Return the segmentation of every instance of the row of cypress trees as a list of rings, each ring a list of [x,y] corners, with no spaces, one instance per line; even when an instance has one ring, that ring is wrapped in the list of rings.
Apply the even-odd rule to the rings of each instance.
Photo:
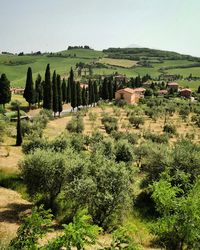
[[[81,86],[79,82],[75,82],[73,69],[71,68],[68,80],[67,79],[67,83],[64,77],[61,84],[61,79],[60,75],[57,75],[55,70],[53,73],[53,77],[51,79],[50,65],[48,64],[46,68],[45,77],[44,82],[39,74],[35,83],[35,88],[34,85],[32,75],[32,71],[29,66],[27,73],[26,84],[24,92],[24,97],[29,104],[29,108],[32,106],[30,105],[38,102],[38,107],[43,100],[43,108],[46,109],[53,110],[54,116],[58,111],[59,115],[62,111],[62,107],[63,103],[70,103],[73,109],[82,106],[95,105],[98,101],[100,97],[99,92],[100,89],[104,90],[105,87],[99,88],[96,81],[92,82],[90,79],[88,85]]]
[[[31,104],[38,103],[38,107],[42,101],[43,103],[43,108],[46,109],[53,110],[54,114],[62,112],[62,105],[65,103],[70,103],[73,110],[77,107],[84,106],[94,106],[99,100],[99,99],[112,101],[115,97],[115,93],[117,90],[126,86],[134,85],[135,87],[139,87],[144,79],[139,77],[139,76],[132,80],[128,83],[124,82],[119,82],[115,80],[111,77],[105,78],[101,81],[93,81],[89,78],[88,84],[81,86],[80,83],[74,80],[74,73],[72,67],[69,75],[67,82],[65,78],[61,81],[61,77],[54,71],[51,79],[50,65],[48,64],[46,68],[45,77],[44,82],[39,74],[37,78],[34,86],[32,76],[32,71],[30,67],[28,68],[27,75],[26,85],[24,93],[24,97],[29,104],[30,108]],[[151,77],[147,75],[145,79]]]

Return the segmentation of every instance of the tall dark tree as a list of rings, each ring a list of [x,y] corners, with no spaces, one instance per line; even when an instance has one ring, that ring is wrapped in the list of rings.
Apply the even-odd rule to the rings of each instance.
[[[27,71],[27,74],[26,83],[23,96],[29,104],[29,110],[31,106],[32,103],[33,105],[35,102],[35,94],[33,81],[32,76],[32,70],[30,66]]]
[[[113,83],[111,79],[108,81],[108,88],[109,96],[109,100],[112,101],[113,97]]]
[[[6,74],[2,74],[0,78],[0,104],[4,104],[3,105],[5,109],[5,104],[10,102],[11,98],[10,83],[11,82],[7,79]]]
[[[71,95],[71,105],[74,111],[74,107],[75,109],[77,106],[77,86],[75,82],[72,84]]]
[[[99,95],[98,90],[97,83],[95,80],[93,84],[94,92],[94,103],[97,103],[99,100]]]
[[[77,82],[77,107],[81,106],[82,104],[82,95],[81,91],[80,82]]]
[[[57,82],[57,78],[56,71],[54,71],[53,74],[52,82],[53,98],[53,104],[54,118],[55,116],[58,111],[58,95]]]
[[[66,103],[67,99],[67,87],[65,78],[63,78],[62,85],[62,102],[65,103]]]
[[[71,103],[71,85],[70,80],[68,77],[67,88],[67,92],[66,99],[66,103]]]
[[[77,106],[77,88],[76,84],[74,80],[74,75],[73,70],[71,67],[69,79],[69,83],[71,90],[71,105],[74,111],[75,106],[76,108]]]
[[[35,102],[39,103],[38,104],[38,108],[40,105],[40,103],[43,99],[43,85],[42,78],[40,74],[39,73],[35,82]]]
[[[95,101],[94,88],[94,83],[92,83],[91,86],[90,92],[91,98],[90,96],[91,100],[91,105],[94,105]]]
[[[86,89],[87,88],[83,87],[82,92],[82,104],[83,106],[87,106],[87,102]]]
[[[88,104],[91,105],[92,105],[92,98],[93,100],[92,93],[92,83],[91,79],[89,79],[88,86]]]
[[[108,100],[109,98],[108,82],[107,78],[104,78],[102,85],[102,99],[104,100]]]
[[[22,142],[22,137],[21,126],[20,113],[20,109],[18,105],[17,110],[17,131],[16,142],[16,146],[21,146]]]
[[[113,98],[115,98],[115,94],[117,90],[117,82],[118,81],[114,80],[113,87]]]
[[[50,65],[48,64],[46,69],[45,76],[45,81],[43,87],[43,108],[46,109],[52,109],[52,87],[51,78],[50,69]]]
[[[62,104],[62,95],[63,97],[62,92],[61,79],[60,75],[57,75],[57,86],[58,100],[58,109],[59,115],[60,117],[60,113],[61,113],[63,109]]]

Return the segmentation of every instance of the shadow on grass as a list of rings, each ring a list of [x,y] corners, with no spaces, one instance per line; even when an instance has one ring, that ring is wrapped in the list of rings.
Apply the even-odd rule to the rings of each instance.
[[[24,214],[25,213],[27,214],[28,212],[26,211],[30,211],[31,207],[32,209],[32,204],[27,204],[11,203],[6,208],[6,210],[1,211],[0,214],[0,222],[9,223],[17,223],[21,220],[20,219]]]

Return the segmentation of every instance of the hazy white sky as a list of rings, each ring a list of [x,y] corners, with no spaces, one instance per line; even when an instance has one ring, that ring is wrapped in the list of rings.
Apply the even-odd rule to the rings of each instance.
[[[171,50],[193,55],[200,56],[200,0],[98,0],[0,0],[0,51],[18,52],[23,51],[28,52],[41,50],[42,51],[57,51],[66,49],[68,45],[83,45],[87,44],[96,49],[101,49],[111,47],[126,47],[132,44],[137,44],[141,46],[162,49]]]

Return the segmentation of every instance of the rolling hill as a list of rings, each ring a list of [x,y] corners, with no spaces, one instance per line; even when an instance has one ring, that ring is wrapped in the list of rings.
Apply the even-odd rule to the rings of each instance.
[[[31,54],[21,56],[5,54],[0,55],[0,74],[5,73],[11,82],[11,86],[19,87],[23,87],[25,84],[27,68],[30,66],[32,69],[34,81],[39,72],[44,77],[45,68],[48,63],[50,63],[51,71],[55,70],[62,76],[67,76],[71,67],[76,68],[76,64],[81,62],[88,66],[88,65],[92,65],[93,75],[108,75],[117,72],[120,74],[124,74],[128,77],[136,77],[138,74],[142,76],[146,74],[151,75],[156,81],[160,75],[180,75],[184,77],[180,80],[178,80],[180,84],[196,89],[200,84],[200,58],[187,55],[183,55],[175,52],[166,51],[144,48],[111,48],[102,51],[98,51],[90,49],[74,49],[66,50],[55,53],[48,53],[39,55]],[[190,81],[185,80],[187,79],[191,73],[195,79],[190,79]]]

